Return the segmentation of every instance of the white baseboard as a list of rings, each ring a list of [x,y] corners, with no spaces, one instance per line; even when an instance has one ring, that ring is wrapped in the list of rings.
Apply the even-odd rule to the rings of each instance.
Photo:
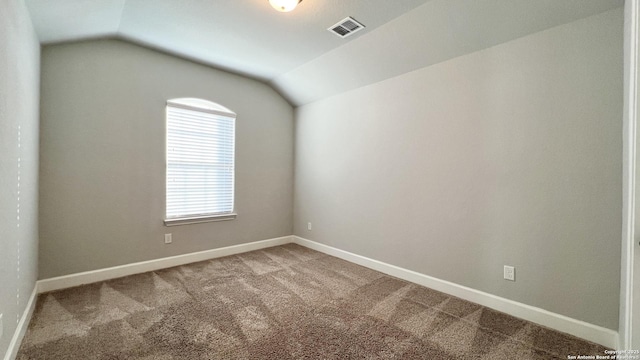
[[[286,244],[292,242],[291,236],[276,238],[198,252],[152,260],[74,274],[51,278],[38,281],[38,293],[42,293],[98,282],[141,273],[163,269],[187,264],[256,250]]]
[[[588,340],[616,350],[618,344],[618,335],[616,331],[548,311],[543,309],[528,305],[487,293],[396,266],[345,251],[293,235],[294,243],[370,268],[401,279],[405,280],[494,309],[501,312]]]
[[[16,357],[25,334],[26,334],[30,320],[35,309],[37,295],[37,291],[38,287],[36,282],[26,307],[15,331],[8,348],[4,358],[6,360],[14,360]]]
[[[618,347],[618,333],[612,330],[511,300],[392,265],[345,251],[296,236],[286,236],[277,238],[159,259],[41,280],[37,282],[37,292],[40,293],[78,286],[181,265],[286,244],[292,242],[390,275],[482,305],[514,316],[615,349]],[[28,323],[25,319],[30,318],[35,302],[35,289],[28,308],[20,323],[24,323],[21,336],[17,330],[12,343],[19,344]],[[8,354],[5,360],[13,359]]]

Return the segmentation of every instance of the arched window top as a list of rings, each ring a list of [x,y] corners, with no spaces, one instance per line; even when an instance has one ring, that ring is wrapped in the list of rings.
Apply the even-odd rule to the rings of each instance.
[[[221,105],[207,100],[196,98],[177,98],[175,99],[171,99],[167,101],[167,105],[177,107],[200,111],[208,112],[220,115],[236,118],[236,113],[229,109]]]

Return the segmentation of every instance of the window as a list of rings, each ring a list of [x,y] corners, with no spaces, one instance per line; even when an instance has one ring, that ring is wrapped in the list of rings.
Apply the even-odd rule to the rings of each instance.
[[[165,222],[166,226],[209,221],[226,220],[235,218],[234,209],[234,171],[235,125],[236,114],[224,107],[206,100],[185,98],[169,100],[166,107],[166,215]]]

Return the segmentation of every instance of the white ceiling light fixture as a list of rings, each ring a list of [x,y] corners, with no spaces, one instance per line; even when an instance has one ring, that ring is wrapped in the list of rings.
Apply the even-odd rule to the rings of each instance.
[[[303,0],[269,0],[269,2],[274,9],[281,12],[289,12],[296,8],[296,6]]]

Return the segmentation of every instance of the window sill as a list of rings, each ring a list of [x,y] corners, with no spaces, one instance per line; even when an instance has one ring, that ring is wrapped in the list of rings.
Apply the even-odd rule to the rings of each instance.
[[[201,216],[193,217],[180,218],[164,219],[164,226],[175,226],[193,224],[209,222],[225,221],[230,220],[234,220],[238,214],[235,213],[230,213],[232,214],[216,215]]]

